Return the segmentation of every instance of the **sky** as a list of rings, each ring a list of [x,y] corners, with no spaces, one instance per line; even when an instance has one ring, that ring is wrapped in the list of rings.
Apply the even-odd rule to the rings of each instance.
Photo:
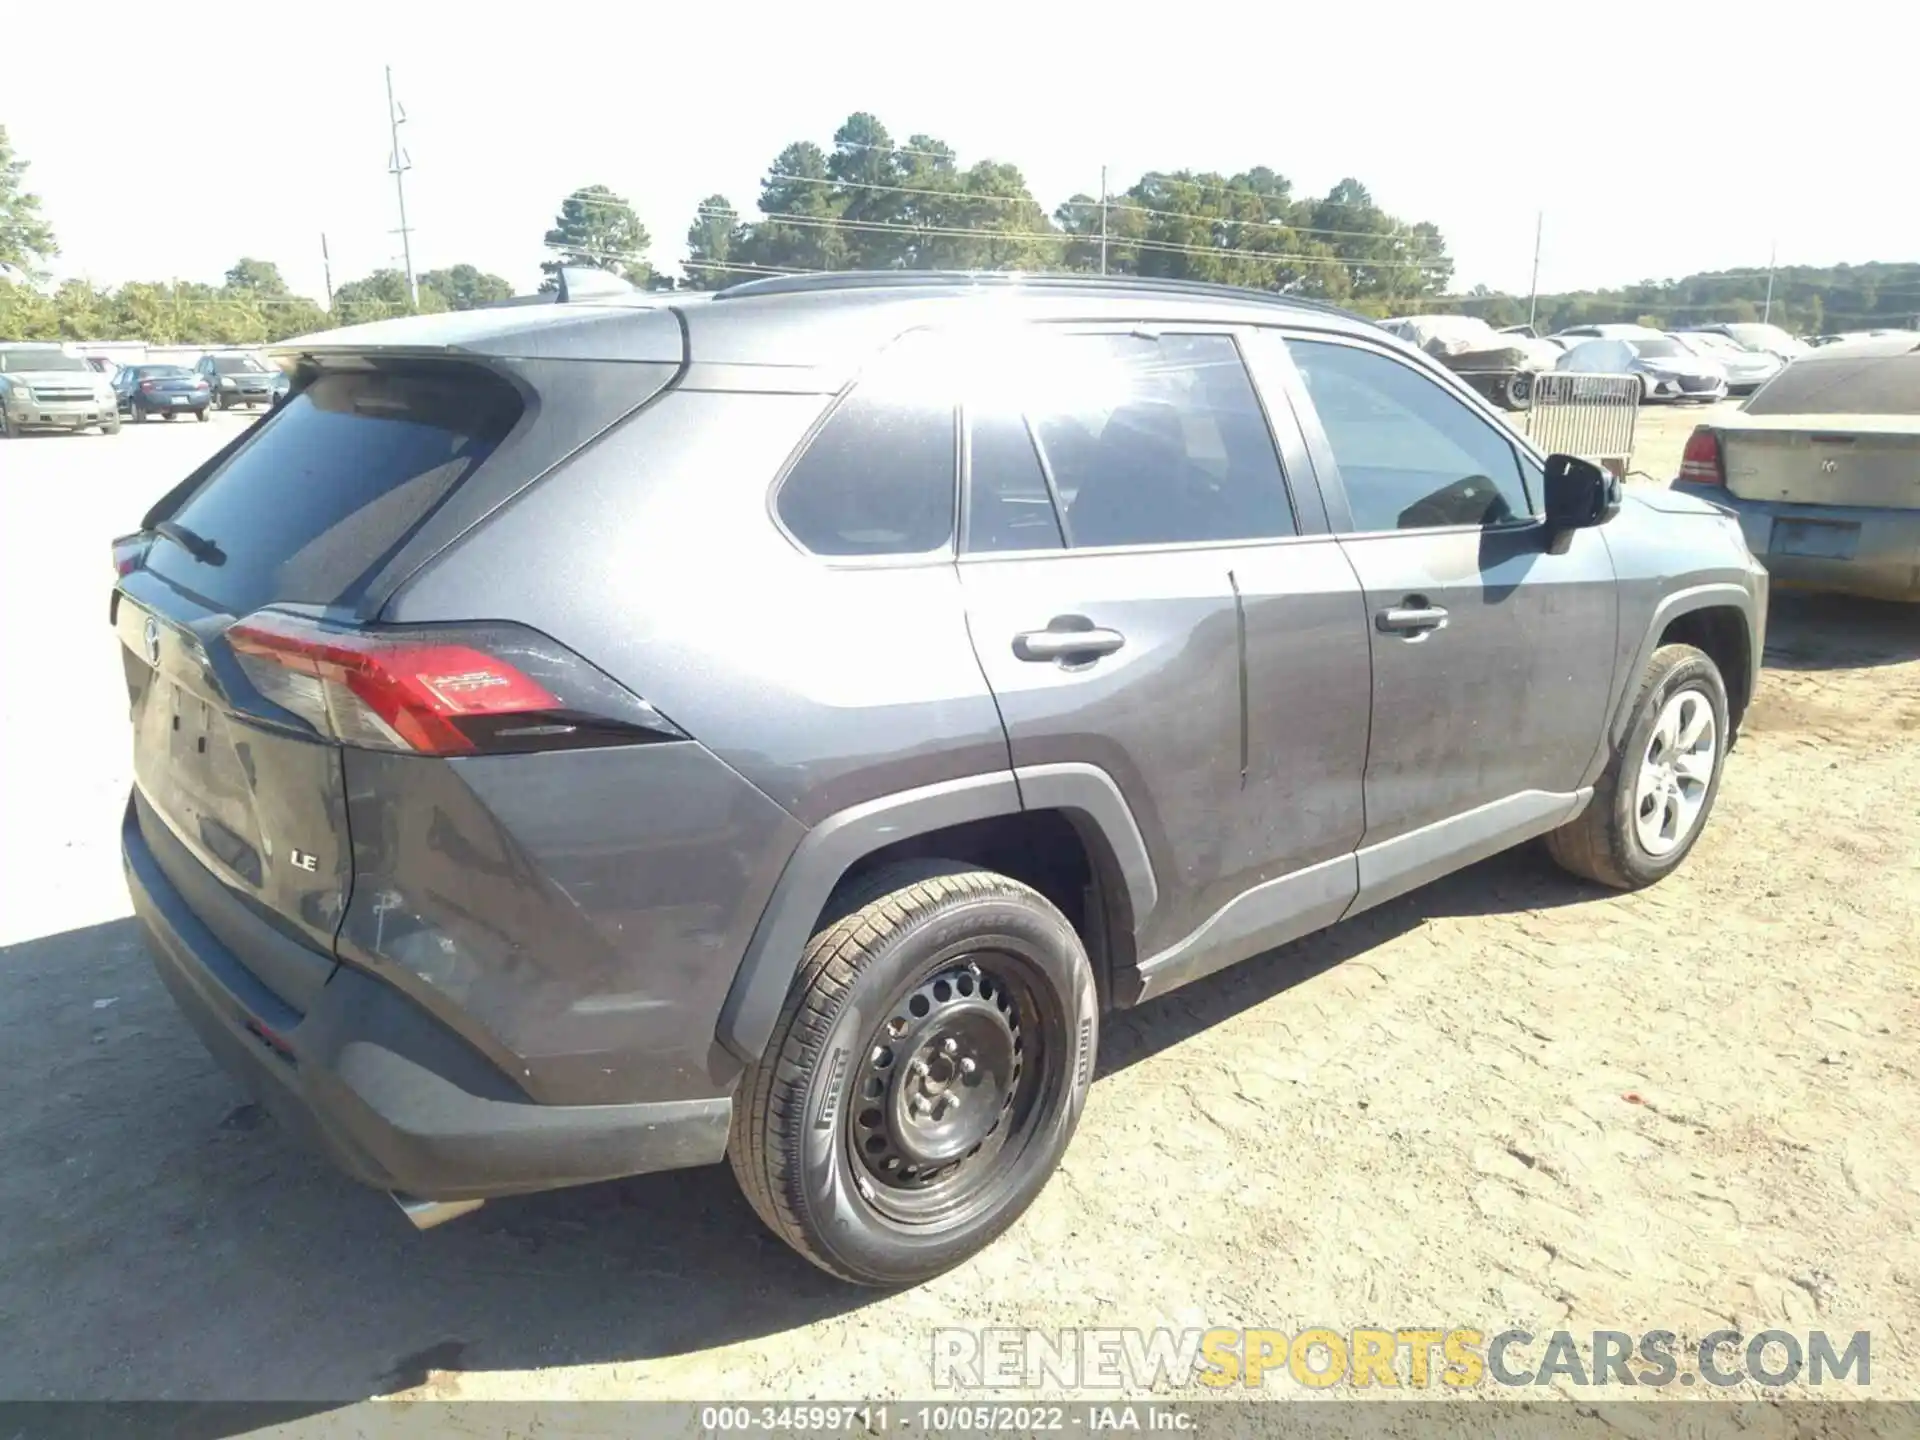
[[[1710,269],[1806,264],[1920,260],[1920,197],[1910,152],[1920,110],[1913,26],[1897,6],[1833,0],[1812,8],[1665,6],[1407,4],[1120,6],[972,3],[883,7],[563,5],[545,25],[538,7],[337,0],[321,5],[266,4],[175,31],[145,25],[124,44],[0,50],[0,114],[63,247],[53,273],[112,285],[135,279],[217,280],[241,254],[274,261],[297,291],[322,296],[321,234],[327,236],[335,285],[399,260],[383,66],[406,110],[407,205],[416,270],[469,262],[531,290],[560,198],[582,184],[603,183],[630,200],[652,235],[655,267],[675,269],[696,204],[715,190],[751,212],[761,175],[784,144],[808,138],[825,147],[848,112],[874,112],[900,143],[916,132],[944,139],[966,164],[988,158],[1016,163],[1049,211],[1075,192],[1097,193],[1103,164],[1117,190],[1149,170],[1274,168],[1306,195],[1357,176],[1389,213],[1438,224],[1456,261],[1456,284],[1527,294],[1541,214],[1541,291],[1616,285]]]

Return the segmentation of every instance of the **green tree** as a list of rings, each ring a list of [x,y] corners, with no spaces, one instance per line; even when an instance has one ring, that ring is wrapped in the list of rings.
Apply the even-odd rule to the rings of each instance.
[[[337,324],[354,324],[415,313],[404,272],[386,266],[335,288],[333,316]],[[449,309],[447,301],[438,291],[422,285],[418,313],[435,313]]]
[[[443,299],[445,309],[457,311],[469,310],[511,298],[514,292],[511,283],[499,276],[479,270],[471,264],[462,263],[446,268],[426,271],[418,276],[418,282],[423,292],[431,289]]]
[[[275,297],[288,295],[290,290],[275,263],[242,256],[225,274],[223,288],[229,292],[242,292],[260,296]]]
[[[552,256],[540,266],[547,276],[542,289],[557,287],[558,271],[564,266],[587,266],[616,273],[637,286],[645,286],[653,270],[644,257],[651,238],[628,202],[602,184],[581,187],[564,198],[554,224],[545,234],[545,243]]]
[[[29,286],[0,279],[0,337],[22,340],[52,340],[60,338],[58,308],[53,300]]]
[[[743,237],[738,213],[725,196],[716,193],[702,200],[687,234],[688,257],[684,266],[687,288],[698,290],[716,290],[753,275],[753,271],[730,268],[736,246]]]
[[[849,267],[849,251],[845,233],[839,228],[841,201],[831,188],[825,153],[811,142],[798,142],[782,150],[763,179],[758,207],[765,219],[748,227],[732,248],[738,260],[764,269],[839,270]]]
[[[0,262],[32,275],[37,274],[41,263],[58,255],[59,248],[51,227],[41,214],[39,197],[24,189],[24,177],[28,164],[14,155],[5,126],[0,126]]]

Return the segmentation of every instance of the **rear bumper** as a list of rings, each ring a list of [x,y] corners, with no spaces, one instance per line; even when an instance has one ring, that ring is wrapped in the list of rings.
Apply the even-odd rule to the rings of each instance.
[[[1920,511],[1837,506],[1799,505],[1782,502],[1745,500],[1720,487],[1674,482],[1672,489],[1705,499],[1736,514],[1748,545],[1777,585],[1890,600],[1920,600]],[[1829,536],[1836,554],[1793,553],[1804,548],[1809,526],[1836,527]]]
[[[363,1184],[434,1200],[486,1198],[717,1162],[724,1156],[732,1105],[728,1097],[651,1103],[575,1106],[541,1105],[528,1100],[505,1074],[397,990],[347,965],[336,970],[304,1016],[283,1003],[205,926],[159,866],[130,807],[123,829],[123,863],[132,899],[160,976],[208,1048],[280,1122]]]

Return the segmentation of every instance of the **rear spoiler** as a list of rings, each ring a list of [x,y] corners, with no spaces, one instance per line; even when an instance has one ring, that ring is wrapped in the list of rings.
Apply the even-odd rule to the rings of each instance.
[[[504,308],[541,304],[562,304],[612,300],[639,296],[643,293],[625,279],[608,271],[590,267],[563,266],[556,271],[554,288],[492,302],[476,308]]]

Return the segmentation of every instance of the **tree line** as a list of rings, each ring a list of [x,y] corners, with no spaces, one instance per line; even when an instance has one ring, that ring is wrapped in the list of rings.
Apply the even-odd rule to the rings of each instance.
[[[1697,273],[1677,280],[1651,281],[1614,289],[1540,295],[1534,308],[1536,329],[1544,334],[1572,326],[1600,323],[1641,323],[1665,330],[1711,322],[1753,322],[1767,319],[1791,332],[1806,335],[1881,328],[1920,328],[1920,263],[1874,263],[1825,267],[1788,266],[1776,268],[1771,278],[1771,303],[1768,272],[1754,269]],[[1483,317],[1496,326],[1523,324],[1528,318],[1528,297],[1497,294],[1481,286],[1455,299],[1450,308]]]
[[[772,157],[749,213],[717,191],[700,202],[686,232],[684,258],[669,269],[655,264],[652,238],[627,199],[599,183],[566,193],[543,238],[542,289],[554,287],[561,266],[586,265],[611,271],[646,289],[712,290],[764,275],[851,269],[933,269],[1098,272],[1209,281],[1328,300],[1372,316],[1458,310],[1507,326],[1528,319],[1529,299],[1486,289],[1451,294],[1453,263],[1438,227],[1386,212],[1358,179],[1344,178],[1324,195],[1302,194],[1277,170],[1151,172],[1104,194],[1079,192],[1049,211],[1033,195],[1017,165],[987,158],[966,165],[946,141],[921,133],[897,142],[877,116],[858,111],[823,145],[796,139]],[[291,291],[272,262],[243,256],[217,284],[136,281],[109,290],[71,279],[48,293],[31,283],[59,245],[0,126],[0,338],[77,340],[139,338],[161,343],[262,343],[329,327],[409,313],[467,309],[512,297],[511,283],[466,263],[419,274],[417,301],[399,269],[383,268],[337,287],[327,307]],[[1715,272],[1606,290],[1543,294],[1532,308],[1542,332],[1584,323],[1634,321],[1660,326],[1758,319],[1769,312],[1766,271]],[[1914,323],[1920,308],[1920,264],[1874,264],[1828,268],[1784,267],[1773,273],[1772,320],[1800,333]]]

